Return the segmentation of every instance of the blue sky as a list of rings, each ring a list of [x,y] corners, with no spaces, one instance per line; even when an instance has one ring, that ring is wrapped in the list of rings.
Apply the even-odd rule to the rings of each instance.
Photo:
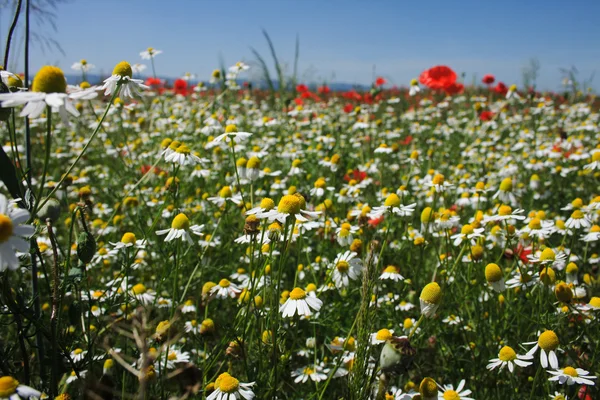
[[[96,65],[95,73],[109,73],[118,61],[141,62],[139,52],[151,46],[164,52],[155,59],[158,75],[176,77],[186,72],[196,73],[201,79],[208,79],[210,72],[218,66],[221,57],[227,66],[241,60],[251,63],[254,59],[249,47],[253,47],[271,61],[261,29],[266,29],[272,37],[280,59],[292,66],[296,34],[300,39],[299,73],[306,81],[332,81],[363,84],[371,82],[374,65],[376,73],[399,85],[405,85],[423,70],[436,64],[445,64],[466,75],[465,82],[470,83],[475,75],[478,80],[487,72],[508,84],[521,83],[521,69],[533,56],[539,60],[541,67],[538,80],[539,88],[555,90],[560,88],[560,67],[576,66],[580,72],[579,77],[586,78],[600,67],[600,29],[596,21],[600,11],[600,1],[576,1],[540,0],[495,2],[464,0],[455,2],[383,0],[375,1],[325,0],[238,0],[171,0],[74,0],[57,8],[57,33],[44,29],[63,46],[66,56],[55,51],[44,54],[36,47],[32,49],[31,61],[33,73],[44,64],[55,64],[68,71],[72,63],[83,58]],[[0,18],[0,39],[4,42],[9,24],[9,11],[4,9]],[[600,89],[600,75],[592,85]]]

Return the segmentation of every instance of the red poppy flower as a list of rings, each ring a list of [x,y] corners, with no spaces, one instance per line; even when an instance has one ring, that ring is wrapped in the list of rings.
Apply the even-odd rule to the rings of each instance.
[[[422,72],[419,78],[419,82],[424,85],[432,89],[436,90],[445,89],[456,82],[457,76],[455,72],[450,68],[446,66],[435,66]]]
[[[497,93],[503,95],[503,96],[507,94],[508,90],[508,87],[502,82],[498,82],[498,83],[494,89],[493,90]]]
[[[159,86],[162,84],[161,80],[157,78],[150,77],[146,79],[145,84],[145,85],[150,86]]]
[[[521,260],[524,264],[529,264],[529,260],[527,256],[531,254],[532,252],[532,248],[530,247],[524,248],[520,243],[514,251],[514,255],[515,253]]]
[[[368,224],[373,227],[375,227],[379,225],[384,219],[384,215],[382,215],[376,218],[372,218],[368,220]]]
[[[483,76],[482,82],[487,85],[490,85],[494,83],[495,81],[495,79],[494,75],[490,74],[487,74]]]
[[[353,111],[354,110],[354,106],[351,104],[349,103],[345,105],[343,110],[344,110],[345,113],[349,113]]]
[[[303,105],[303,102],[301,98],[297,98],[293,100],[295,101],[294,102],[298,105]]]
[[[448,95],[452,95],[462,93],[464,90],[464,86],[462,83],[458,83],[454,82],[445,87],[444,90]]]
[[[318,93],[325,94],[326,94],[330,93],[330,89],[327,85],[323,85],[323,86],[318,87]]]
[[[377,86],[381,86],[387,83],[387,81],[382,77],[377,77],[376,82],[375,80],[375,85]]]
[[[173,87],[174,91],[176,94],[180,94],[185,96],[187,94],[187,90],[188,84],[186,80],[180,79],[175,79]]]
[[[300,84],[296,86],[296,90],[301,93],[306,92],[309,90],[307,86],[303,84]]]
[[[582,385],[579,390],[578,393],[578,398],[581,400],[593,400],[593,399],[590,394],[591,391],[590,390],[587,386],[588,385]]]
[[[347,182],[351,180],[357,180],[355,181],[359,182],[363,181],[367,176],[367,173],[358,169],[354,169],[352,172],[352,175],[346,174],[343,179]]]
[[[408,145],[412,142],[413,138],[413,136],[409,135],[400,143],[403,145]]]
[[[480,120],[483,121],[489,121],[493,118],[494,114],[492,111],[489,111],[488,110],[481,112],[481,114],[479,116]]]

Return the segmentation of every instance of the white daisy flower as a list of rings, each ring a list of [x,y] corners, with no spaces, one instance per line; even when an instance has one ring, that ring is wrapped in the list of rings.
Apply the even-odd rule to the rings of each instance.
[[[222,373],[215,381],[214,385],[215,389],[211,394],[207,396],[207,400],[236,400],[240,399],[249,400],[253,399],[255,396],[251,389],[255,382],[247,383],[242,383],[228,373]]]
[[[284,304],[280,308],[283,317],[293,317],[296,313],[300,316],[308,316],[312,315],[311,309],[319,311],[322,305],[322,301],[316,297],[308,296],[303,289],[296,287],[290,293],[288,298]]]
[[[214,295],[218,298],[225,299],[229,297],[234,299],[242,290],[235,284],[226,279],[221,279],[218,284],[211,288],[210,293],[211,296]]]
[[[463,390],[466,384],[464,379],[459,382],[458,388],[454,389],[453,385],[446,385],[442,386],[438,384],[439,390],[439,394],[438,399],[441,400],[451,399],[456,400],[475,400],[471,397],[467,397],[473,392],[469,389]]]
[[[23,253],[29,252],[30,246],[30,242],[21,237],[29,237],[36,232],[33,226],[23,224],[29,219],[30,215],[28,211],[15,207],[13,202],[8,200],[4,195],[0,194],[0,272],[4,271],[8,268],[10,270],[16,270],[19,266],[19,260],[16,254],[16,250]]]
[[[150,47],[146,49],[146,50],[139,53],[142,59],[146,59],[149,60],[153,58],[157,55],[161,54],[163,52],[160,50],[154,49],[151,47]]]
[[[331,266],[333,269],[332,279],[338,288],[341,288],[349,286],[349,280],[357,280],[361,273],[363,264],[361,258],[356,258],[358,253],[347,251],[346,252],[338,254]]]
[[[324,369],[321,365],[315,365],[311,366],[308,366],[294,370],[291,375],[294,379],[294,383],[306,383],[309,379],[314,382],[320,382],[326,380],[328,376],[327,374],[328,370]]]
[[[83,59],[79,61],[72,64],[71,69],[84,72],[84,73],[89,71],[95,68],[95,65],[92,64],[87,62],[87,60]]]
[[[564,384],[571,385],[575,384],[584,385],[594,386],[595,384],[594,380],[598,377],[589,374],[589,372],[583,369],[579,368],[575,368],[568,366],[562,369],[557,369],[553,371],[546,371],[552,375],[554,375],[547,380],[552,381],[557,381],[560,385]]]
[[[540,362],[542,367],[545,368],[551,367],[554,369],[558,369],[558,359],[555,351],[559,349],[559,340],[554,331],[548,330],[540,334],[536,342],[527,342],[522,345],[529,345],[536,344],[526,354],[533,356],[538,349],[540,349]]]
[[[519,355],[509,346],[505,346],[499,351],[498,358],[491,359],[486,367],[488,370],[492,370],[500,366],[499,372],[506,366],[512,374],[514,371],[514,366],[516,365],[520,367],[526,367],[532,364],[532,362],[526,360],[530,360],[534,357],[528,354],[524,355]]]
[[[18,400],[22,399],[39,398],[42,396],[42,393],[28,386],[20,384],[17,380],[10,376],[2,376],[0,379],[0,390],[2,393],[1,399]]]
[[[143,81],[139,79],[132,79],[133,71],[131,66],[127,61],[122,61],[116,65],[111,76],[105,80],[101,89],[105,91],[105,95],[108,96],[113,95],[114,92],[117,91],[116,95],[123,97],[133,97],[142,95],[140,89],[148,89],[149,87],[143,84]]]
[[[191,225],[190,227],[190,222],[188,218],[185,214],[181,213],[175,216],[169,229],[159,230],[155,233],[160,236],[166,234],[165,241],[166,242],[181,238],[181,239],[186,241],[190,244],[193,243],[192,239],[188,232],[189,231],[199,236],[204,235],[201,231],[204,226],[202,225]]]

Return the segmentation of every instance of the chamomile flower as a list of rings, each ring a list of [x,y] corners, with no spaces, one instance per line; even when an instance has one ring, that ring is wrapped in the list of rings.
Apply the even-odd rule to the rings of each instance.
[[[492,199],[498,199],[504,203],[514,206],[518,203],[513,192],[513,180],[510,178],[506,178],[502,180],[502,181],[497,192],[493,195]]]
[[[354,239],[353,235],[359,231],[359,227],[353,226],[349,223],[346,222],[341,224],[337,229],[336,227],[337,242],[342,246],[350,246]]]
[[[115,247],[113,251],[117,251],[121,249],[127,248],[134,247],[138,249],[145,249],[146,241],[142,239],[137,239],[135,234],[131,232],[126,232],[122,237],[120,241],[115,243],[111,242],[109,243]]]
[[[375,333],[370,334],[370,342],[374,345],[383,343],[393,338],[394,336],[393,337],[394,330],[392,330],[384,328]]]
[[[508,370],[513,374],[515,365],[523,368],[528,366],[533,363],[527,360],[533,359],[533,356],[528,354],[524,355],[519,355],[515,352],[513,348],[509,346],[505,346],[500,349],[497,359],[491,359],[486,367],[488,370],[492,370],[498,367],[500,372],[504,367],[508,367]]]
[[[131,295],[141,303],[145,305],[152,304],[156,297],[156,292],[142,284],[143,283],[139,283],[134,285],[130,290]]]
[[[298,193],[290,195],[284,195],[281,199],[276,210],[274,209],[267,213],[268,217],[270,221],[277,220],[284,225],[288,217],[294,217],[297,221],[305,222],[314,217],[318,216],[321,213],[317,211],[308,211],[304,209],[306,202],[303,196]]]
[[[435,314],[439,306],[441,299],[441,289],[437,282],[431,282],[425,286],[422,290],[420,297],[421,314],[428,318],[432,318]]]
[[[590,170],[600,170],[600,149],[596,149],[591,152],[590,163],[585,165],[583,169]]]
[[[39,117],[47,107],[57,110],[63,122],[68,126],[68,114],[78,117],[80,113],[72,103],[72,100],[87,100],[95,98],[97,94],[93,88],[68,94],[67,91],[67,85],[63,71],[60,68],[51,66],[43,66],[38,72],[34,78],[30,91],[22,91],[11,93],[0,94],[0,103],[2,107],[13,107],[26,104],[19,116],[33,118]]]
[[[584,385],[594,386],[595,384],[594,380],[598,378],[592,375],[587,371],[583,369],[568,366],[560,370],[557,368],[553,371],[546,371],[552,375],[554,375],[547,380],[551,381],[555,381],[562,385],[563,384],[571,385],[575,384]]]
[[[373,207],[369,213],[367,214],[369,218],[373,219],[378,218],[390,211],[394,214],[403,217],[408,217],[412,215],[415,211],[416,203],[413,203],[406,206],[401,204],[401,200],[397,194],[391,193],[384,202],[383,206]]]
[[[538,349],[540,349],[540,363],[543,368],[548,368],[549,366],[554,369],[558,369],[558,360],[556,352],[559,348],[559,339],[555,332],[551,330],[547,330],[539,335],[537,342],[527,342],[522,344],[527,345],[535,344],[526,354],[533,356]]]
[[[2,376],[0,379],[0,399],[4,400],[5,399],[14,400],[36,398],[36,399],[41,397],[42,393],[28,386],[20,384],[17,380],[10,376]]]
[[[225,372],[220,375],[215,381],[214,386],[215,390],[211,394],[207,396],[207,400],[233,400],[241,399],[250,400],[256,396],[251,389],[255,382],[247,383],[242,383],[237,379]]]
[[[312,316],[312,310],[319,311],[322,305],[322,301],[316,297],[311,296],[307,296],[306,292],[303,289],[296,287],[289,294],[289,296],[285,302],[280,308],[283,317],[293,317],[296,313],[300,316]]]
[[[165,241],[166,242],[178,239],[186,240],[190,245],[193,243],[192,239],[188,231],[190,231],[198,236],[202,236],[204,234],[200,231],[203,229],[203,225],[190,225],[190,221],[186,215],[181,213],[174,217],[171,226],[171,228],[157,231],[156,232],[157,235],[161,236],[166,234]]]
[[[470,390],[465,388],[465,381],[463,378],[459,383],[456,389],[454,389],[453,385],[443,385],[445,386],[438,385],[439,389],[439,393],[438,398],[440,400],[475,400],[471,397],[467,397],[473,392]]]
[[[96,67],[92,64],[87,62],[87,60],[83,59],[79,61],[72,64],[71,69],[78,71],[87,72],[88,72]]]
[[[150,47],[145,50],[139,53],[142,59],[144,59],[149,60],[162,53],[162,51],[160,50],[155,49],[151,47]]]
[[[210,291],[210,296],[214,295],[218,298],[225,299],[229,297],[234,299],[242,290],[235,284],[226,279],[221,279],[218,284],[213,287]]]
[[[598,225],[595,225],[591,226],[588,233],[584,235],[582,235],[581,240],[587,243],[600,241],[600,226]]]
[[[410,83],[409,94],[411,96],[413,96],[420,92],[421,90],[416,79],[412,79]]]
[[[501,292],[505,290],[505,283],[502,271],[498,265],[494,263],[489,263],[485,269],[485,274],[486,280],[491,287],[497,292]]]
[[[111,76],[105,80],[101,90],[105,90],[105,95],[109,96],[116,92],[116,96],[127,97],[141,96],[141,89],[148,89],[148,86],[144,85],[142,80],[132,78],[133,72],[131,65],[127,61],[122,61],[115,66]]]
[[[338,288],[341,288],[349,286],[349,281],[358,279],[362,270],[362,260],[357,258],[357,253],[349,251],[338,254],[332,265],[333,270],[332,279]]]
[[[314,382],[320,382],[326,380],[328,376],[325,369],[320,365],[312,365],[308,366],[294,370],[291,375],[295,383],[306,383],[309,379]]]
[[[35,230],[33,226],[24,224],[29,218],[30,214],[26,210],[14,207],[14,202],[8,201],[6,197],[0,193],[0,272],[4,271],[8,268],[10,270],[16,270],[20,263],[15,251],[25,253],[29,252],[30,243],[26,240],[22,237],[28,237],[34,234]]]
[[[238,131],[238,129],[236,125],[231,124],[226,126],[225,133],[222,134],[213,139],[212,143],[216,144],[221,142],[228,138],[229,140],[233,140],[236,144],[247,139],[252,135],[252,133],[246,132],[242,132]]]
[[[193,154],[188,146],[184,144],[181,144],[172,151],[165,155],[165,161],[175,163],[183,166],[186,165],[195,165],[209,160],[204,160]]]
[[[379,278],[381,280],[391,280],[395,282],[396,282],[400,281],[405,279],[404,278],[400,273],[398,267],[392,265],[388,265],[383,271]]]
[[[510,206],[506,205],[501,205],[498,209],[496,215],[484,217],[483,222],[484,223],[508,220],[524,220],[525,216],[521,214],[525,211],[521,209],[514,210]]]
[[[574,210],[569,219],[566,221],[565,226],[570,229],[590,228],[591,223],[587,216],[580,210]]]
[[[459,246],[464,241],[469,240],[471,245],[474,246],[476,243],[477,238],[483,237],[482,233],[484,232],[485,228],[476,228],[471,224],[466,224],[461,228],[461,232],[450,237],[454,239],[453,244],[455,246]]]
[[[171,347],[166,355],[167,369],[173,369],[177,368],[177,364],[190,362],[190,355],[189,353],[176,348]]]

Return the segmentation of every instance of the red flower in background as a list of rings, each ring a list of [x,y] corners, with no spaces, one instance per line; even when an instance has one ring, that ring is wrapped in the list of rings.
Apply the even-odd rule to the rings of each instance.
[[[424,85],[431,89],[438,90],[444,90],[456,82],[457,76],[455,72],[451,68],[441,65],[443,66],[435,66],[427,70],[422,72],[419,78],[419,82]]]
[[[326,94],[330,93],[330,89],[327,85],[323,85],[323,86],[318,87],[318,93],[322,94]]]
[[[444,88],[445,92],[449,95],[458,94],[463,92],[464,90],[464,85],[461,83],[457,83],[455,82],[450,84]]]
[[[481,121],[489,121],[493,118],[494,114],[492,111],[486,111],[488,110],[481,112],[480,116],[479,117]]]
[[[381,86],[387,83],[387,81],[382,77],[377,77],[375,83],[376,86]]]
[[[497,93],[503,95],[503,96],[507,94],[508,90],[508,87],[502,82],[498,82],[498,83],[494,89],[493,90]]]
[[[180,79],[176,79],[174,82],[173,88],[175,93],[178,94],[183,95],[187,95],[187,90],[188,84],[186,80]]]
[[[487,74],[483,76],[482,82],[487,85],[490,85],[494,83],[495,81],[495,79],[494,75],[490,74]]]
[[[160,86],[162,83],[161,79],[150,77],[146,79],[145,84],[146,85],[152,87]]]
[[[351,175],[347,174],[345,175],[343,179],[347,182],[348,182],[353,179],[359,182],[363,181],[367,176],[367,173],[358,169],[354,169]]]
[[[412,142],[413,138],[413,136],[412,135],[408,135],[401,143],[403,145],[408,145]]]
[[[349,113],[353,111],[354,110],[354,106],[351,104],[349,103],[345,105],[343,110],[344,110],[345,113]]]
[[[301,93],[308,92],[308,90],[309,90],[307,86],[303,84],[300,84],[296,86],[296,90]]]

